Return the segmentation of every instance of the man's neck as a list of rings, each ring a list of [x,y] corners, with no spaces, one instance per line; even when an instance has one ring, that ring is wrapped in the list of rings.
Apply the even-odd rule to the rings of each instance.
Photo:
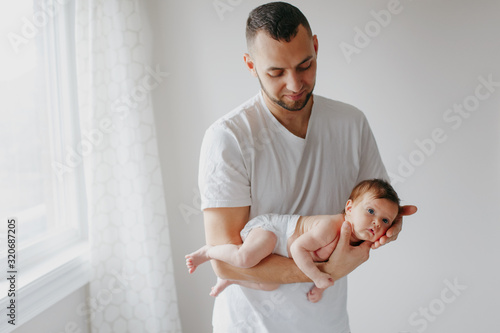
[[[266,105],[270,111],[279,122],[289,131],[293,134],[301,138],[305,138],[307,133],[308,124],[310,117],[313,104],[313,95],[311,97],[306,105],[303,109],[296,111],[291,111],[287,110],[270,100],[266,93],[262,92]]]

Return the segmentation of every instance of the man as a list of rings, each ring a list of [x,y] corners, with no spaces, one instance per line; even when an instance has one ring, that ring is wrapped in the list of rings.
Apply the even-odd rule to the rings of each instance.
[[[311,215],[339,213],[353,188],[360,181],[371,178],[388,178],[371,131],[364,115],[352,106],[313,95],[316,75],[318,40],[312,33],[307,20],[296,7],[278,1],[255,8],[249,15],[246,34],[249,53],[243,56],[249,70],[260,82],[261,92],[213,124],[205,134],[201,152],[199,182],[202,199],[207,245],[241,244],[240,232],[249,219],[267,213]],[[322,301],[315,304],[308,302],[306,295],[311,286],[310,280],[300,271],[291,259],[272,255],[253,268],[239,269],[217,261],[212,262],[216,274],[224,279],[283,284],[277,291],[259,291],[232,285],[216,298],[213,318],[214,332],[350,332],[346,308],[347,288],[346,275],[368,259],[370,247],[376,248],[396,238],[402,224],[400,217],[393,227],[375,244],[364,243],[357,247],[349,246],[350,225],[345,222],[338,245],[327,263],[318,263],[319,268],[332,276],[336,284],[325,291]],[[402,215],[411,215],[416,207],[410,206],[403,209]]]

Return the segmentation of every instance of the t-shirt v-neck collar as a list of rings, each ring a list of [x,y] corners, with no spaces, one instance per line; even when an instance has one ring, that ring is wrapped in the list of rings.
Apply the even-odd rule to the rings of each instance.
[[[296,135],[291,132],[283,125],[276,118],[269,109],[266,104],[264,100],[263,93],[261,90],[259,93],[259,99],[262,106],[265,114],[279,131],[281,132],[291,140],[295,141],[298,143],[305,144],[310,130],[314,112],[314,103],[311,110],[311,114],[309,119],[306,137],[302,138]]]

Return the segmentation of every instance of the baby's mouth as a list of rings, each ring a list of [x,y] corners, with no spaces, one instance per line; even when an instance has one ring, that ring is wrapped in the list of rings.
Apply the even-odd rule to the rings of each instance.
[[[373,237],[375,234],[374,230],[371,228],[368,230],[372,233]]]

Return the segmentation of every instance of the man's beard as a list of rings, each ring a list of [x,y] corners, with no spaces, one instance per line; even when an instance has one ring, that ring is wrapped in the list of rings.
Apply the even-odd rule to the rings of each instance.
[[[313,93],[314,87],[313,85],[313,89],[308,93],[307,93],[304,100],[293,101],[292,103],[286,103],[285,101],[275,98],[267,92],[267,91],[261,81],[259,75],[257,75],[259,82],[261,87],[264,92],[272,102],[289,111],[300,111],[306,106],[310,99]]]

